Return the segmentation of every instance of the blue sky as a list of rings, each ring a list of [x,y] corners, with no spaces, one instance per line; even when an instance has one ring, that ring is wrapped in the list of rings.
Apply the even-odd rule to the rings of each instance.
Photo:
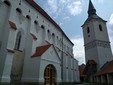
[[[82,30],[81,26],[87,18],[88,16],[87,12],[88,8],[89,0],[35,0],[39,6],[40,5],[52,18],[63,30],[66,34],[72,41],[75,44],[73,49],[74,51],[74,56],[79,62],[79,64],[84,63],[85,63],[84,49],[83,36]],[[92,0],[93,3],[95,8],[96,8],[97,14],[99,16],[105,20],[108,21],[107,24],[109,34],[112,48],[113,51],[113,38],[112,40],[113,36],[113,0]]]

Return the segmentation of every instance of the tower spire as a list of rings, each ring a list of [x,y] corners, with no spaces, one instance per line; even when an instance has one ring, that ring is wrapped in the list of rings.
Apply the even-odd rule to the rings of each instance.
[[[91,0],[89,0],[89,5],[88,12],[88,16],[96,15],[96,10],[93,5]]]

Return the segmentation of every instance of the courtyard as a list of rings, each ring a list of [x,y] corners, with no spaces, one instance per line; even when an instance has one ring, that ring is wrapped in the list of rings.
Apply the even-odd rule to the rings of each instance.
[[[74,84],[60,84],[63,85],[113,85],[113,84],[102,84],[90,83],[86,83],[76,84],[72,83]]]

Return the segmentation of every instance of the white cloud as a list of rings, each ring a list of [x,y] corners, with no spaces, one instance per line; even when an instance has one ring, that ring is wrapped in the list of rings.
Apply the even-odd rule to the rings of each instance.
[[[72,0],[47,0],[47,3],[44,4],[45,10],[53,19],[57,19],[58,21],[57,20],[58,24],[62,25],[65,21],[66,23],[66,20],[68,21],[68,19],[67,19],[65,20],[64,22],[63,17],[71,16],[69,17],[74,16],[76,16],[80,14],[81,14],[82,10],[82,0],[78,1]]]
[[[46,8],[47,12],[49,12],[51,14],[55,13],[58,9],[57,2],[56,0],[47,0],[47,7]]]
[[[113,15],[112,13],[109,19],[109,22],[107,24],[109,37],[110,39],[112,51],[113,53]]]
[[[67,7],[70,14],[74,16],[77,15],[81,14],[82,10],[82,3],[79,1],[74,1],[76,2],[69,3]]]
[[[74,57],[79,61],[79,65],[83,63],[85,63],[85,57],[84,48],[83,43],[84,45],[83,40],[83,38],[81,37],[76,37],[70,40],[74,43],[73,51],[74,55]]]
[[[104,0],[98,0],[98,3],[102,3],[103,5]]]
[[[65,21],[70,21],[70,17],[67,16],[63,18],[59,25],[60,25],[60,26],[64,24]]]
[[[113,25],[113,14],[111,14],[109,21],[109,23]]]

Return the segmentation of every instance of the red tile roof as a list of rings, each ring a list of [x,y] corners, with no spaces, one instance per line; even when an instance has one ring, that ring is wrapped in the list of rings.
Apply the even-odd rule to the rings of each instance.
[[[91,64],[95,64],[97,63],[93,60],[88,60],[87,64],[89,65]]]
[[[79,70],[80,74],[81,77],[86,76],[84,74],[84,70],[86,66],[87,65],[83,64],[79,66]]]
[[[34,34],[30,33],[34,40],[37,40],[37,38]]]
[[[41,56],[51,45],[50,43],[49,45],[45,45],[43,46],[37,47],[35,53],[30,57],[34,57]]]
[[[9,22],[9,23],[12,29],[17,30],[16,24],[10,21]]]
[[[28,3],[38,11],[45,17],[52,23],[53,23],[53,26],[54,24],[57,28],[58,29],[62,32],[65,37],[70,41],[72,45],[74,45],[71,41],[66,35],[57,23],[44,11],[34,0],[26,0]]]
[[[109,62],[108,63],[108,64],[103,67],[98,73],[95,74],[97,75],[101,75],[111,73],[113,73],[113,60]]]

